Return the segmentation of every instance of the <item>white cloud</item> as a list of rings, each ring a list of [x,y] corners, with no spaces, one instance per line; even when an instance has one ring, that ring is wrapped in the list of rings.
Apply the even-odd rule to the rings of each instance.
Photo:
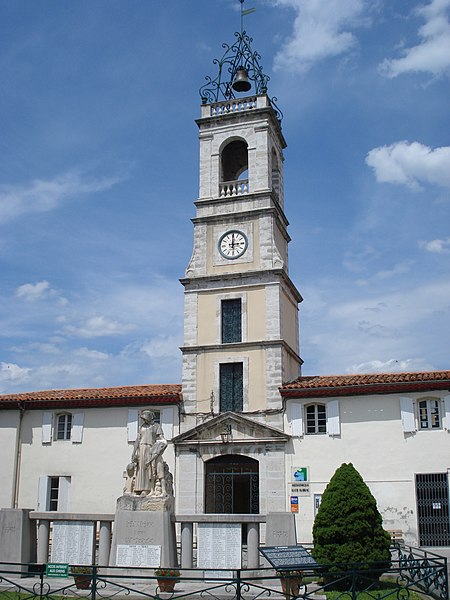
[[[122,335],[129,332],[137,327],[132,324],[125,324],[113,319],[109,319],[102,316],[96,316],[87,319],[79,326],[67,325],[64,330],[68,333],[81,337],[90,338],[109,336]]]
[[[329,57],[341,55],[356,47],[357,41],[350,29],[361,25],[365,4],[363,0],[319,0],[274,0],[277,5],[293,8],[297,13],[294,23],[292,35],[275,57],[275,68],[302,73],[307,71],[316,63],[324,60]]]
[[[104,361],[110,359],[110,354],[95,350],[91,350],[85,347],[81,347],[74,351],[74,355],[81,358]]]
[[[140,350],[145,353],[148,357],[152,359],[166,357],[172,357],[181,358],[179,347],[181,340],[170,335],[166,336],[162,335],[156,338],[146,341],[141,345]]]
[[[58,208],[62,203],[70,198],[81,195],[94,193],[106,190],[123,180],[123,177],[107,177],[88,180],[74,170],[48,180],[36,179],[27,184],[19,185],[0,185],[0,224],[10,221],[24,214],[46,212]]]
[[[35,301],[43,298],[47,296],[49,292],[50,286],[48,281],[43,280],[35,284],[28,283],[22,285],[17,288],[15,293],[16,297],[21,298],[27,301]]]
[[[376,360],[355,364],[347,369],[347,373],[352,373],[356,374],[363,373],[383,373],[406,372],[429,370],[433,369],[428,362],[418,358],[412,358],[403,360],[391,359],[386,361]]]
[[[429,370],[446,367],[442,360],[446,355],[446,336],[438,334],[450,329],[450,282],[443,280],[428,283],[407,286],[395,292],[384,292],[377,286],[369,286],[366,293],[353,300],[351,288],[344,290],[333,287],[321,287],[322,298],[329,298],[327,306],[316,315],[309,315],[302,323],[302,353],[306,360],[303,370],[303,374],[382,371],[391,369],[406,370]]]
[[[419,246],[429,252],[441,254],[446,254],[450,253],[450,237],[443,239],[436,239],[428,241],[429,242],[423,241],[419,241]]]
[[[433,0],[428,4],[413,11],[426,21],[419,29],[418,33],[421,43],[403,50],[401,58],[393,59],[385,59],[380,66],[380,72],[388,77],[393,78],[403,73],[414,72],[428,72],[434,75],[450,74],[450,27],[449,16],[450,0]]]
[[[13,363],[0,362],[0,383],[3,382],[5,383],[10,382],[18,383],[26,381],[28,378],[30,370],[29,368],[23,368]]]
[[[405,185],[413,189],[419,189],[421,183],[432,184],[450,188],[450,146],[440,147],[433,149],[418,142],[401,141],[390,145],[375,148],[369,151],[366,157],[366,164],[373,168],[377,181],[383,183],[391,183]]]

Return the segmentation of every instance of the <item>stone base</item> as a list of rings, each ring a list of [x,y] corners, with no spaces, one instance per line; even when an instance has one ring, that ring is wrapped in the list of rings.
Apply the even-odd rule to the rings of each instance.
[[[29,515],[32,509],[0,509],[0,562],[25,563],[30,563],[36,560],[36,528],[34,520],[30,520]],[[22,577],[28,576],[28,572],[22,572],[27,569],[26,566],[16,566],[10,565],[7,570],[21,572]]]
[[[174,512],[174,498],[170,496],[163,497],[143,496],[137,496],[131,494],[127,495],[123,495],[117,499],[116,512],[121,510],[132,511],[147,511],[152,512],[156,511],[169,512]]]
[[[126,495],[118,498],[109,564],[111,566],[117,566],[117,546],[129,546],[131,554],[132,547],[161,546],[160,564],[156,565],[131,564],[123,565],[126,569],[134,566],[165,567],[177,567],[174,507],[174,497],[159,497]]]

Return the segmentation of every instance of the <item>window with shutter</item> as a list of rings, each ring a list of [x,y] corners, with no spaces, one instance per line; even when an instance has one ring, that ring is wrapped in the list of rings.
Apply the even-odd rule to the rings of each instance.
[[[220,412],[233,411],[237,412],[243,410],[243,363],[224,363],[220,365]]]
[[[242,328],[241,324],[242,320],[242,303],[240,298],[235,299],[221,300],[221,319],[222,339],[222,343],[227,343],[242,342]]]
[[[326,406],[323,404],[314,404],[306,406],[306,434],[322,434],[326,433],[326,422],[327,424]]]
[[[56,437],[55,435],[56,440],[71,440],[72,420],[72,414],[68,413],[63,413],[56,416]]]

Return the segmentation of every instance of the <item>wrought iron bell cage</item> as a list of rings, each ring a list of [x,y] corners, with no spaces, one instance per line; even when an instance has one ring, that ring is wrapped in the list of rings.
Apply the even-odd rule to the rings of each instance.
[[[209,76],[205,77],[206,83],[198,90],[203,104],[213,103],[236,99],[235,92],[240,91],[247,92],[251,89],[247,86],[232,85],[237,81],[242,81],[242,73],[245,71],[248,82],[253,89],[253,95],[267,95],[267,87],[270,77],[263,72],[263,68],[260,62],[261,57],[258,52],[254,51],[251,46],[253,39],[243,32],[235,32],[236,41],[231,46],[225,43],[221,44],[225,51],[221,59],[214,59],[212,63],[218,66],[218,74],[214,79]],[[277,97],[269,98],[272,107],[277,114],[277,118],[281,121],[283,115],[276,104]]]

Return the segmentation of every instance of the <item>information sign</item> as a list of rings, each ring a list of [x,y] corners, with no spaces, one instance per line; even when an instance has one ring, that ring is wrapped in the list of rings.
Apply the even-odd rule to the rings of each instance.
[[[46,576],[56,578],[63,578],[68,577],[69,564],[59,563],[47,563],[46,568]]]
[[[299,496],[309,496],[310,494],[310,484],[307,482],[300,482],[296,483],[292,483],[291,486],[291,493],[296,495]]]
[[[312,569],[319,567],[317,563],[308,551],[301,545],[295,546],[284,546],[260,547],[259,549],[262,555],[268,560],[272,567],[278,570],[289,570],[305,568]]]

